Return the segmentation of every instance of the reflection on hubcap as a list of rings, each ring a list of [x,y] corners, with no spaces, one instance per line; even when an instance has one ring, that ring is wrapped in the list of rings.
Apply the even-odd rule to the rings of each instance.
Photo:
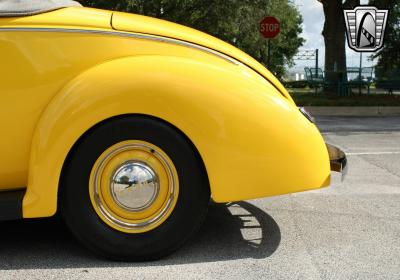
[[[126,209],[132,211],[140,211],[150,206],[157,196],[159,189],[158,177],[152,168],[143,162],[135,161],[131,161],[123,164],[115,171],[112,177],[110,187],[113,198],[117,204]]]

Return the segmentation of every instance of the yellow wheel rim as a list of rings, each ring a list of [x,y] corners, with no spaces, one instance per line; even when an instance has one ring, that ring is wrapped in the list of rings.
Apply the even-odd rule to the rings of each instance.
[[[91,202],[98,216],[111,227],[119,231],[130,233],[137,233],[149,231],[161,225],[170,215],[175,207],[178,198],[179,186],[177,172],[171,159],[158,147],[148,142],[136,140],[130,140],[115,144],[102,153],[93,166],[90,177],[89,190]]]

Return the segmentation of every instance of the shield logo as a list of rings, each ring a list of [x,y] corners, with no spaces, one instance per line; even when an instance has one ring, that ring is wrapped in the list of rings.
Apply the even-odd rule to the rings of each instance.
[[[388,10],[379,10],[375,7],[371,6],[359,6],[352,10],[344,10],[344,15],[346,26],[348,44],[350,48],[358,52],[373,52],[382,49],[388,14]]]

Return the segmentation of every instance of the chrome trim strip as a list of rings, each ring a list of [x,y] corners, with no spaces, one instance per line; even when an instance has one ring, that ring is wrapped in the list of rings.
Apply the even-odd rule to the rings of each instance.
[[[236,65],[240,65],[240,63],[234,59],[228,56],[211,49],[198,45],[184,41],[176,39],[154,35],[141,34],[137,33],[131,33],[120,31],[91,30],[84,29],[62,28],[49,28],[31,27],[33,28],[25,27],[0,27],[0,32],[3,31],[8,32],[12,31],[23,32],[53,32],[76,33],[84,33],[106,35],[125,37],[155,41],[172,44],[178,45],[195,49],[202,51],[223,59],[231,63]]]

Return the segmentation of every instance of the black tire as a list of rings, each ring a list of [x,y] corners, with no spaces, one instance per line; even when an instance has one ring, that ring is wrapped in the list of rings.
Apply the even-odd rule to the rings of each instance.
[[[117,260],[132,261],[143,261],[159,259],[177,250],[200,226],[205,218],[210,198],[210,192],[207,178],[203,164],[194,147],[185,136],[175,128],[158,119],[137,115],[119,117],[106,121],[92,128],[81,138],[71,151],[63,168],[59,198],[59,206],[66,223],[75,236],[85,245],[94,252],[103,256]],[[156,228],[150,231],[142,233],[126,233],[116,230],[109,226],[100,219],[93,207],[90,198],[88,184],[91,170],[96,160],[108,147],[125,140],[137,140],[146,141],[159,147],[170,157],[176,168],[179,180],[179,194],[176,206],[168,219]]]

